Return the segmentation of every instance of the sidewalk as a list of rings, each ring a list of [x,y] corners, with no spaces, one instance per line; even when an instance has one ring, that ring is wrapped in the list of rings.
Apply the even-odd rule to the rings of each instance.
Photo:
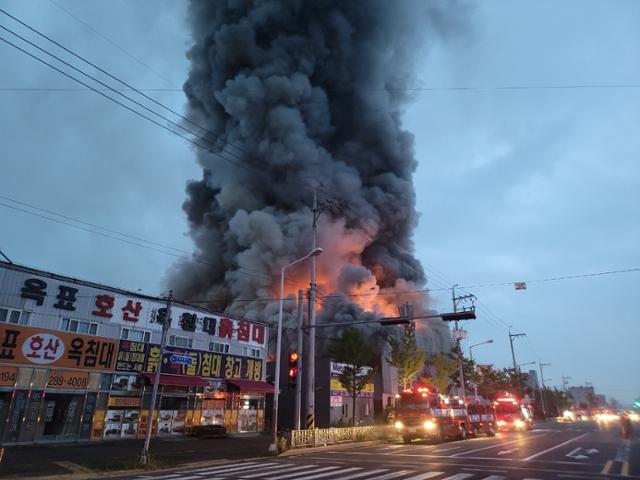
[[[18,478],[48,476],[61,476],[75,474],[76,478],[86,478],[111,472],[134,469],[143,444],[143,440],[121,440],[108,442],[76,443],[6,447],[0,468],[0,478]],[[165,468],[200,462],[268,456],[269,435],[253,434],[241,434],[222,439],[198,439],[186,437],[152,440],[150,450],[153,468]]]

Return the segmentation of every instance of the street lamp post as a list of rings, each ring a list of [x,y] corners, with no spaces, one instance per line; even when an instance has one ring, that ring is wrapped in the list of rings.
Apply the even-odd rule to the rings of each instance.
[[[473,360],[473,356],[472,352],[473,348],[474,348],[481,345],[493,343],[494,339],[491,339],[472,345],[469,347],[470,359]],[[478,387],[477,383],[474,383],[474,397],[477,403],[478,399]]]
[[[150,460],[149,451],[156,401],[160,379],[162,362],[160,361],[156,367],[149,410],[147,417],[145,437],[143,448],[138,460],[139,466],[144,466],[148,465]],[[171,290],[167,298],[166,307],[159,310],[156,316],[156,321],[162,324],[162,331],[160,347],[160,359],[163,358],[167,335],[171,324],[171,314],[172,292]]]
[[[469,347],[470,359],[473,360],[472,349],[476,347],[481,345],[493,343],[495,341],[492,339],[490,339],[485,341],[472,345]]]
[[[277,331],[275,370],[275,375],[273,403],[272,424],[273,434],[272,443],[269,447],[269,451],[277,454],[277,429],[278,401],[280,385],[281,353],[282,327],[284,296],[284,279],[286,269],[311,257],[315,257],[323,252],[322,248],[317,247],[306,255],[286,265],[281,268],[280,285],[279,313]]]

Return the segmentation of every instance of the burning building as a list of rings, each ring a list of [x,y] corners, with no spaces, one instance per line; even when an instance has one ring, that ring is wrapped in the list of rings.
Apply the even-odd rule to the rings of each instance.
[[[194,42],[187,55],[192,64],[184,88],[190,125],[197,125],[196,138],[207,147],[195,151],[203,172],[202,179],[189,183],[184,207],[197,251],[192,260],[175,266],[169,277],[172,289],[184,300],[206,300],[210,306],[233,314],[269,321],[276,316],[280,267],[307,253],[311,247],[312,201],[315,191],[321,208],[317,239],[324,252],[318,262],[318,322],[347,321],[395,313],[397,303],[413,302],[418,316],[428,308],[427,278],[413,251],[412,233],[417,221],[412,176],[416,166],[412,134],[402,128],[402,116],[413,77],[413,54],[423,50],[429,36],[441,35],[456,26],[459,9],[456,3],[365,1],[291,1],[191,2],[188,20]],[[440,320],[427,320],[418,327],[421,342],[435,352],[451,342],[448,330]],[[308,286],[308,270],[301,265],[287,272],[286,321],[291,322],[295,314],[295,292]]]

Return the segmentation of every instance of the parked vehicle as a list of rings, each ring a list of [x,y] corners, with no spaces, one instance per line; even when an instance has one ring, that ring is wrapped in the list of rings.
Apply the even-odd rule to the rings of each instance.
[[[507,395],[496,399],[494,403],[496,418],[496,423],[498,430],[531,430],[533,427],[533,415],[530,407],[523,404],[516,396]]]
[[[421,438],[434,440],[440,442],[450,438],[463,439],[474,433],[468,418],[468,414],[462,399],[445,397],[432,392],[427,387],[420,387],[414,390],[405,390],[396,397],[395,420],[395,428],[402,437],[405,443],[409,443],[414,439]]]
[[[483,434],[490,436],[495,436],[497,430],[495,409],[491,402],[482,398],[476,399],[475,398],[469,400],[467,404],[467,410],[470,424],[474,437]]]

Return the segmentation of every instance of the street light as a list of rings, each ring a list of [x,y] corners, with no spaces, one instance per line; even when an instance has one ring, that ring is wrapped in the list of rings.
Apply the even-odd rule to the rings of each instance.
[[[473,360],[472,349],[476,347],[481,345],[493,343],[495,341],[492,339],[490,339],[485,341],[472,345],[469,347],[470,359]]]
[[[521,364],[518,365],[518,370],[520,370],[520,367],[534,364],[535,364],[539,363],[535,361],[531,362],[529,362]]]
[[[491,339],[472,345],[469,347],[470,359],[473,360],[472,350],[473,348],[481,345],[493,343],[494,339]],[[478,400],[478,387],[477,383],[474,383],[474,397],[477,402]]]
[[[285,270],[290,267],[299,263],[311,257],[317,256],[323,252],[323,248],[315,248],[306,255],[286,265],[281,268],[280,285],[280,293],[279,312],[277,332],[276,350],[275,377],[273,403],[272,425],[273,431],[273,441],[269,448],[270,452],[277,452],[277,426],[278,402],[280,383],[281,342],[282,332],[283,305],[284,303],[284,284]]]

